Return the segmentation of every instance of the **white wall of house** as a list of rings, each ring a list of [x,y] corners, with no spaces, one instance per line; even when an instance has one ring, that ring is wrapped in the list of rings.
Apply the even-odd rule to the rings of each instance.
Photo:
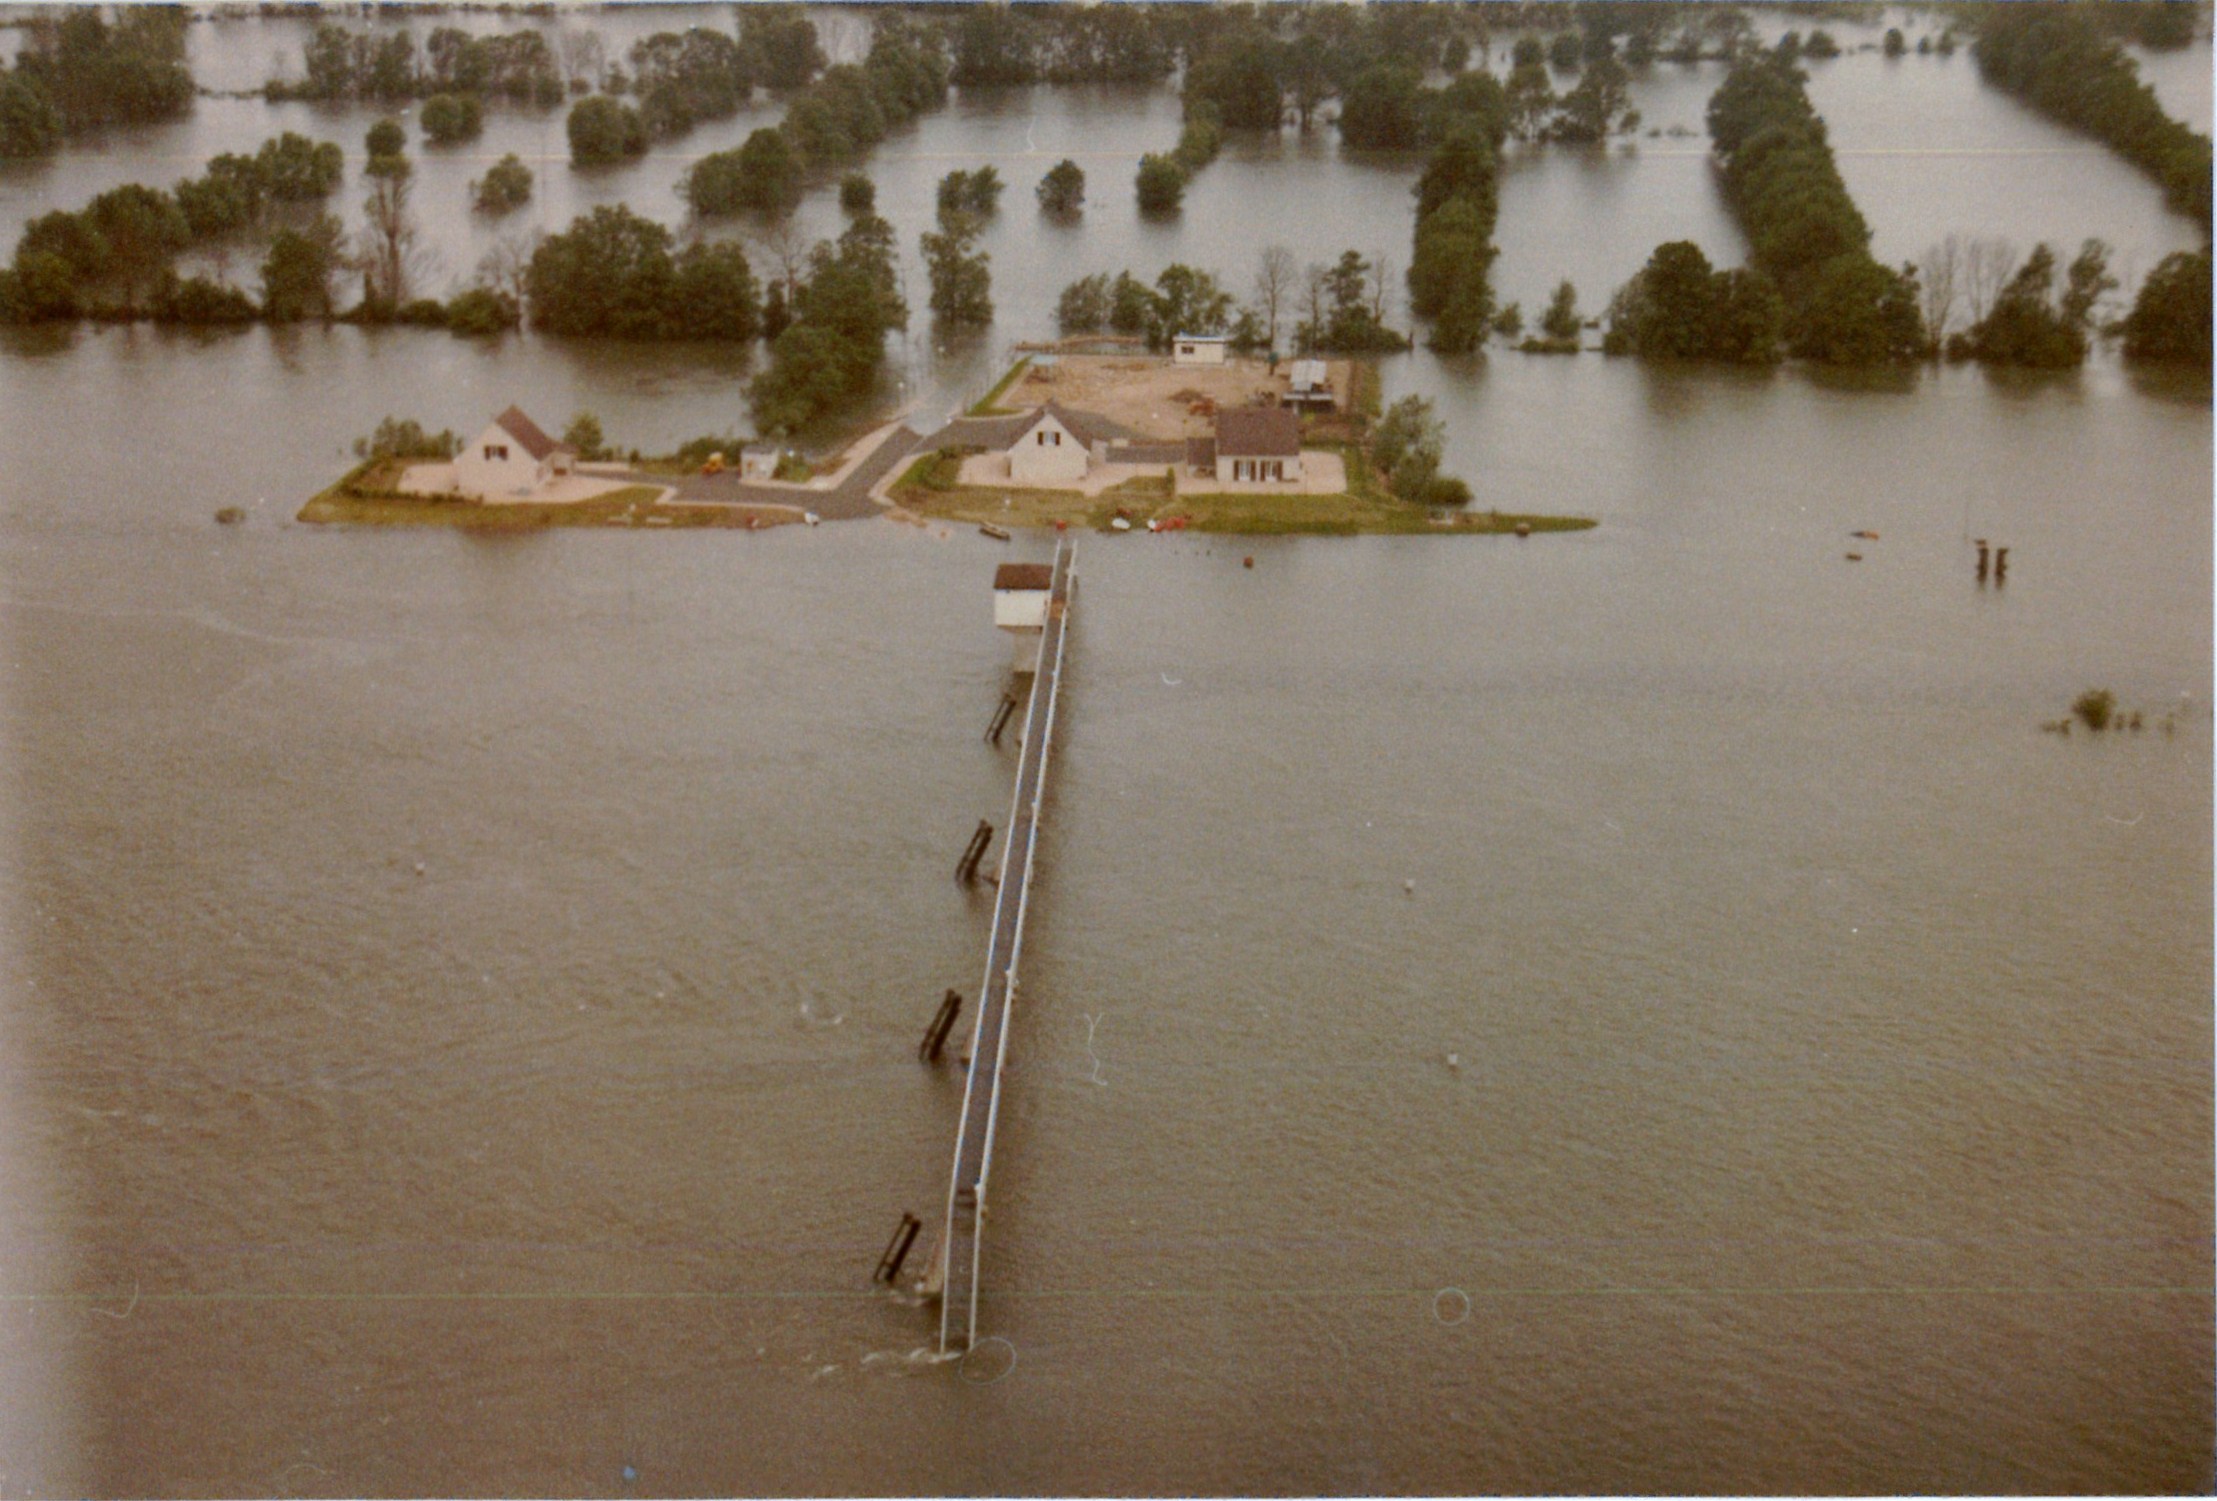
[[[459,453],[454,465],[457,487],[462,493],[478,495],[506,495],[535,488],[544,479],[541,466],[510,433],[494,423]]]
[[[1297,482],[1302,478],[1301,459],[1297,456],[1291,457],[1219,459],[1219,469],[1225,477],[1235,482]]]
[[[1050,414],[1043,412],[1035,423],[1020,436],[1008,451],[1011,481],[1018,483],[1065,483],[1082,479],[1087,472],[1089,456],[1086,447]]]
[[[1228,345],[1225,341],[1214,339],[1176,339],[1173,345],[1173,360],[1175,365],[1220,365],[1226,362]]]

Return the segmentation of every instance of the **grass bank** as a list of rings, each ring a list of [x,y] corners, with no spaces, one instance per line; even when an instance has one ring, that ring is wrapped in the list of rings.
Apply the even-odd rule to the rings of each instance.
[[[445,526],[486,532],[514,532],[578,526],[711,527],[752,529],[802,520],[798,513],[780,508],[657,501],[663,490],[652,486],[628,486],[588,500],[559,503],[482,503],[462,497],[403,494],[394,489],[403,461],[373,459],[306,503],[296,518],[306,523],[369,526]]]
[[[1147,522],[1183,517],[1192,531],[1244,535],[1510,534],[1522,526],[1534,533],[1586,530],[1597,524],[1592,519],[1479,510],[1438,511],[1398,500],[1375,485],[1360,451],[1345,451],[1351,490],[1329,495],[1236,493],[1182,490],[1160,476],[1135,480],[1093,497],[1071,490],[954,484],[963,454],[951,450],[922,455],[910,465],[889,493],[897,503],[916,514],[937,519],[1020,527],[1049,527],[1059,522],[1105,532],[1120,515],[1141,531]]]
[[[967,410],[967,416],[984,417],[1011,414],[1015,409],[1003,408],[997,404],[1024,375],[1032,362],[1029,355],[1019,358],[997,384],[979,401]]]

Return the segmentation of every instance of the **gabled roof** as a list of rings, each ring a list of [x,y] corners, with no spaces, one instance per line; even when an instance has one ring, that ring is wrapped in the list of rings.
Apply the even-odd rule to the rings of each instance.
[[[1297,413],[1282,407],[1247,407],[1221,410],[1217,418],[1216,445],[1219,458],[1294,457],[1300,452],[1300,428]]]
[[[543,460],[558,449],[567,447],[551,438],[522,412],[520,408],[512,405],[495,418],[495,423],[517,441],[534,460]]]
[[[1051,589],[1053,576],[1053,564],[1031,563],[1006,563],[998,566],[993,579],[993,588],[997,591],[1047,591]]]
[[[1119,435],[1108,424],[1087,414],[1071,410],[1050,400],[1020,426],[1009,447],[1029,436],[1043,417],[1051,417],[1083,446],[1090,448],[1096,443],[1107,443]]]

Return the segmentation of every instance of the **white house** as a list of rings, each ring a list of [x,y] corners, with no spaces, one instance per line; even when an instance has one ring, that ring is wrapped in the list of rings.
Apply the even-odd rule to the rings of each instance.
[[[1179,333],[1173,341],[1173,364],[1178,365],[1222,365],[1226,361],[1229,345],[1229,336]]]
[[[528,494],[556,478],[570,473],[576,457],[574,449],[549,437],[518,408],[511,405],[454,460],[455,488],[463,494],[483,496]]]
[[[1282,407],[1250,407],[1223,410],[1218,413],[1215,446],[1216,473],[1219,478],[1236,482],[1299,481],[1302,476],[1299,417],[1295,411]]]
[[[1084,478],[1097,447],[1105,452],[1106,441],[1084,418],[1051,402],[1038,409],[1029,421],[1023,424],[1007,450],[1011,482],[1021,484],[1067,484]]]
[[[740,449],[740,479],[745,480],[773,480],[781,457],[781,450],[774,445],[760,444],[749,444]]]

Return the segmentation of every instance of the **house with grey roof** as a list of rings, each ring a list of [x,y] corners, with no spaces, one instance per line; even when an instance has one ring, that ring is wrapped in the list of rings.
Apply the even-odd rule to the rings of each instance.
[[[1057,485],[1081,481],[1094,462],[1105,461],[1112,433],[1097,420],[1049,401],[1019,425],[1015,436],[1006,449],[1011,483]]]
[[[459,453],[454,462],[455,487],[460,493],[481,497],[527,495],[572,471],[576,458],[575,449],[550,437],[513,404],[496,417],[489,427]]]

